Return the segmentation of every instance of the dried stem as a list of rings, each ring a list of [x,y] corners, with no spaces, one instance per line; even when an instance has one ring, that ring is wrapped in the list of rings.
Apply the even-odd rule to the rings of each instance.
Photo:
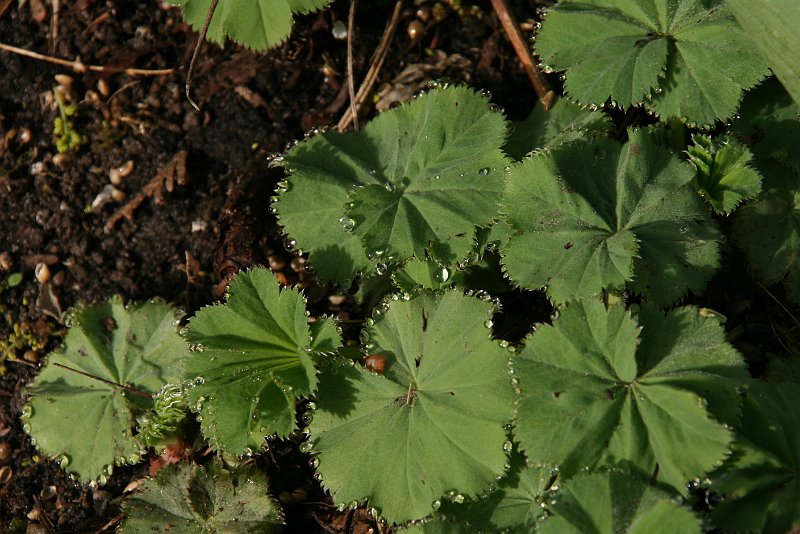
[[[506,0],[492,0],[492,5],[513,47],[541,102],[544,109],[548,110],[552,105],[556,94],[551,88],[544,75],[538,68],[535,62],[531,51],[519,27],[509,9]]]
[[[191,86],[195,64],[201,48],[206,39],[207,32],[214,14],[216,10],[219,0],[212,0],[204,23],[195,45],[186,78],[185,87],[185,91],[186,97],[196,111],[200,111],[199,107],[190,95]]]
[[[109,67],[84,64],[79,58],[75,60],[68,60],[42,54],[34,52],[3,43],[0,43],[0,49],[8,52],[38,60],[68,67],[78,74],[84,73],[88,71],[106,73],[123,73],[133,76],[159,76],[172,74],[175,69],[141,69],[131,68]]]
[[[380,42],[371,62],[370,68],[356,95],[356,103],[344,113],[337,126],[339,131],[345,130],[353,120],[357,112],[363,102],[372,89],[377,79],[378,74],[384,63],[390,45],[399,21],[403,5],[403,0],[397,0],[390,20],[387,24]],[[355,106],[356,113],[352,111]]]
[[[354,128],[357,132],[359,129],[358,115],[356,106],[353,67],[353,45],[355,26],[355,15],[357,0],[351,0],[348,18],[347,49],[347,79],[350,102],[350,109],[353,119]]]

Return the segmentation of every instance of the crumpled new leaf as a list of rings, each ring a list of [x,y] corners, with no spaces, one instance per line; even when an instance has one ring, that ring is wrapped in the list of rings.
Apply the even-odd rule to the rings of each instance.
[[[157,302],[125,305],[120,297],[114,297],[108,302],[95,306],[79,306],[70,312],[68,322],[72,322],[62,347],[49,355],[45,365],[29,389],[31,397],[24,413],[25,427],[40,450],[57,459],[63,468],[78,475],[84,481],[99,479],[102,483],[110,474],[115,464],[138,463],[145,448],[134,432],[137,423],[136,417],[153,408],[152,398],[166,383],[179,380],[181,367],[189,349],[176,330],[180,316],[172,306]]]
[[[644,2],[633,0],[570,0],[560,2],[548,12],[537,37],[536,50],[546,65],[555,70],[566,70],[565,91],[574,99],[583,104],[603,104],[608,98],[625,107],[645,102],[648,107],[664,118],[678,117],[692,123],[708,126],[718,119],[727,119],[736,112],[743,90],[753,86],[767,73],[764,61],[728,11],[722,0],[651,0]]]
[[[693,171],[675,156],[656,146],[644,131],[631,132],[629,142],[622,146],[604,139],[588,143],[577,142],[533,155],[512,169],[502,202],[507,221],[518,234],[502,245],[503,262],[511,280],[521,286],[533,289],[546,286],[549,295],[558,302],[581,296],[597,294],[604,289],[618,289],[626,285],[652,302],[664,305],[674,303],[689,290],[700,291],[717,267],[719,233],[700,200],[690,187]]]
[[[507,460],[504,445],[507,439],[504,427],[514,416],[514,395],[508,369],[508,352],[491,340],[487,325],[495,306],[452,289],[439,293],[421,293],[408,300],[393,301],[385,314],[376,316],[374,323],[366,329],[369,339],[366,350],[386,356],[385,372],[381,376],[346,361],[323,370],[314,414],[309,430],[324,488],[330,491],[335,502],[345,504],[365,500],[392,524],[425,517],[434,511],[436,502],[448,491],[466,498],[481,493],[502,474]]]
[[[539,530],[542,534],[583,534],[589,532],[600,534],[700,534],[702,530],[700,521],[690,510],[677,504],[667,492],[649,484],[643,475],[624,468],[612,468],[601,472],[583,473],[565,482],[555,498],[555,503],[548,507],[551,514],[542,524]]]
[[[306,13],[320,9],[328,5],[332,0],[247,0],[227,1],[223,0],[218,4],[205,37],[210,41],[223,44],[227,35],[242,46],[255,50],[263,50],[278,45],[287,38],[291,30],[293,13]],[[194,30],[199,32],[205,23],[212,0],[169,0],[174,4],[181,5],[184,17]]]
[[[124,534],[146,534],[162,532],[175,534],[190,533],[214,534],[223,533],[243,533],[264,534],[282,532],[282,514],[280,508],[269,495],[267,475],[261,471],[245,468],[226,469],[217,460],[205,467],[184,464],[160,469],[155,479],[147,481],[139,491],[123,501],[124,518],[119,531]]]
[[[754,198],[761,190],[761,175],[752,165],[753,155],[747,147],[735,140],[728,138],[719,143],[704,135],[693,135],[694,145],[688,147],[688,157],[696,169],[696,185],[701,196],[706,199],[717,213],[729,214],[736,209],[740,202]]]
[[[678,308],[665,315],[654,306],[641,306],[637,322],[619,305],[608,309],[596,299],[570,302],[552,326],[541,325],[513,363],[520,390],[516,436],[529,459],[535,464],[558,465],[562,476],[568,478],[583,469],[622,462],[629,463],[645,473],[657,473],[657,479],[684,493],[687,480],[703,475],[722,462],[730,447],[732,436],[727,427],[737,421],[739,401],[737,386],[748,377],[741,356],[725,341],[723,329],[716,319],[701,317],[695,307]]]
[[[372,271],[375,265],[400,262],[413,257],[423,260],[430,254],[442,263],[453,263],[464,259],[472,247],[476,226],[489,224],[496,216],[507,161],[500,149],[506,136],[506,124],[502,115],[492,110],[486,98],[465,87],[444,87],[431,90],[408,104],[382,113],[359,132],[325,132],[304,141],[287,153],[283,162],[289,174],[286,188],[274,205],[282,225],[297,247],[310,251],[310,260],[320,277],[344,284],[359,273]]]
[[[716,506],[712,513],[717,525],[730,531],[789,532],[800,523],[800,427],[800,385],[794,382],[773,380],[769,383],[754,382],[748,388],[744,402],[741,426],[737,430],[736,446],[730,459],[712,479],[710,489],[724,496],[724,500]]]
[[[268,434],[285,436],[295,429],[295,402],[298,397],[310,395],[316,388],[317,380],[314,357],[322,353],[335,351],[340,344],[340,337],[334,323],[320,318],[309,328],[303,296],[295,289],[281,289],[277,279],[268,269],[258,268],[251,271],[240,273],[230,284],[226,304],[204,307],[190,320],[187,338],[195,347],[186,363],[185,378],[189,403],[198,412],[204,434],[215,447],[237,455],[259,448]]]

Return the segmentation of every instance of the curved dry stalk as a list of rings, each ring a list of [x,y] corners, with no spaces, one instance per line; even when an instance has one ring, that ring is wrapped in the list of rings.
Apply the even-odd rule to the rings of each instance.
[[[186,97],[196,111],[200,111],[200,109],[196,102],[191,97],[190,92],[194,69],[195,64],[200,50],[206,39],[207,32],[214,14],[216,10],[219,0],[213,0],[210,6],[203,26],[197,40],[192,56],[187,74],[185,85],[185,91]]]

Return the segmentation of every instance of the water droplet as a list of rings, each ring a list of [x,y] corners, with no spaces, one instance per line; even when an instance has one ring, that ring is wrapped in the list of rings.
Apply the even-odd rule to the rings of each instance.
[[[318,458],[314,457],[309,460],[309,466],[313,469],[315,469],[319,466],[319,462]]]
[[[450,273],[448,269],[444,267],[436,268],[434,272],[434,278],[436,282],[442,283],[446,282],[450,278]]]
[[[491,329],[493,326],[493,321],[490,319],[488,319],[484,322],[484,326],[489,329]]]
[[[305,441],[299,446],[299,450],[304,453],[309,453],[311,452],[313,448],[313,444],[309,441]]]
[[[685,225],[681,225],[679,229],[680,233],[682,234],[686,234],[688,231],[688,227]]]
[[[465,497],[461,494],[457,494],[453,497],[453,501],[458,504],[463,504],[465,500]]]
[[[441,506],[441,500],[437,499],[438,500],[433,501],[432,506],[433,511],[437,511]]]
[[[506,441],[503,446],[503,450],[506,452],[511,452],[513,447],[513,445],[511,441]]]
[[[386,181],[384,184],[384,188],[388,191],[391,192],[395,191],[396,188],[395,184],[390,181]]]
[[[483,168],[479,170],[478,174],[481,176],[487,176],[489,173],[489,168]]]
[[[344,231],[349,232],[353,230],[355,224],[354,220],[346,216],[344,216],[338,219],[341,227]]]

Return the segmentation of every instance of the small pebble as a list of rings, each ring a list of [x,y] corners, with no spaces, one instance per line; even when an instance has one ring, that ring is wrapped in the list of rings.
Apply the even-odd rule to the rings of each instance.
[[[328,298],[329,302],[334,306],[339,306],[345,303],[347,299],[346,295],[330,295]]]
[[[62,169],[66,167],[67,163],[69,162],[69,158],[68,154],[64,153],[58,153],[53,156],[52,160],[53,164]]]
[[[26,529],[26,534],[47,534],[47,530],[45,526],[41,524],[37,523],[29,523]]]
[[[97,88],[100,94],[104,97],[108,97],[111,93],[110,87],[107,81],[101,78],[97,83]]]
[[[46,284],[50,279],[51,275],[49,267],[44,263],[38,263],[35,267],[35,276],[37,280],[41,284]]]
[[[17,138],[20,144],[26,144],[31,141],[32,135],[30,129],[26,128],[22,128],[18,131]]]
[[[69,90],[72,86],[74,80],[71,76],[64,74],[58,74],[54,76],[55,81],[66,89]]]
[[[332,34],[335,39],[340,40],[346,40],[347,38],[348,32],[346,24],[341,20],[337,20],[334,24],[332,30]]]
[[[0,255],[0,270],[7,271],[11,270],[13,266],[13,262],[9,253],[7,252],[2,252]]]
[[[33,363],[38,363],[39,359],[39,356],[37,352],[32,350],[29,350],[24,353],[23,358],[27,361]]]
[[[422,23],[418,20],[414,20],[408,24],[407,29],[407,33],[409,37],[412,41],[416,40],[421,37],[424,31],[424,27]]]
[[[12,447],[11,447],[10,443],[3,441],[5,442],[0,442],[0,461],[4,461],[10,458],[13,451]]]

